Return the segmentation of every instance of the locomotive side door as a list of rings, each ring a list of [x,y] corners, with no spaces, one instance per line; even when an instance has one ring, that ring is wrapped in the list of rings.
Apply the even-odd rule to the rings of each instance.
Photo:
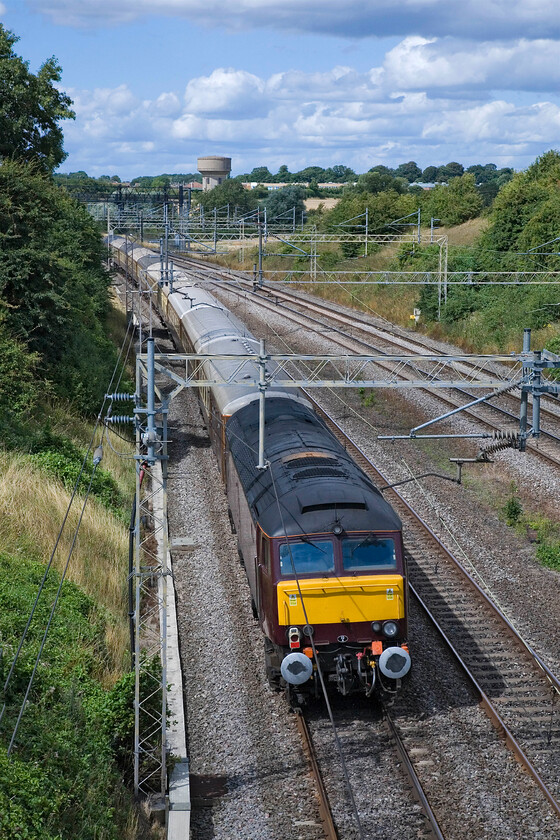
[[[261,532],[258,546],[257,573],[258,609],[259,619],[265,633],[268,635],[271,630],[275,609],[274,588],[272,576],[272,569],[271,548],[270,541],[266,535]]]

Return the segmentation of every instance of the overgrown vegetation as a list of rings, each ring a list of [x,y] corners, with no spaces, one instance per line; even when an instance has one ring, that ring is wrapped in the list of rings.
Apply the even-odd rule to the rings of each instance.
[[[126,581],[128,569],[128,522],[134,472],[125,468],[107,447],[103,466],[93,470],[91,456],[86,460],[76,499],[60,533],[93,431],[89,419],[97,415],[116,363],[116,350],[107,330],[110,278],[104,270],[100,231],[89,215],[53,179],[51,170],[65,158],[59,121],[73,116],[68,98],[57,89],[61,69],[50,58],[35,77],[13,49],[17,39],[0,25],[0,354],[0,443],[3,467],[0,479],[0,686],[0,708],[5,707],[0,726],[0,836],[9,840],[134,840],[142,835],[139,815],[126,784],[130,768],[132,696],[130,690]],[[69,560],[68,572],[26,704],[10,761],[6,754],[55,597],[61,573]],[[53,563],[11,677],[7,678],[51,554]],[[90,498],[82,516],[83,497],[91,482]]]
[[[536,558],[542,565],[560,572],[560,523],[552,520],[538,512],[525,512],[518,494],[518,487],[513,484],[509,495],[501,509],[501,514],[508,525],[515,528],[519,533],[529,536],[532,541],[536,543]]]
[[[10,759],[0,750],[0,835],[7,840],[19,838],[106,840],[125,837],[131,817],[131,800],[122,784],[118,759],[129,731],[129,714],[122,714],[123,697],[131,698],[128,674],[107,691],[102,687],[111,657],[107,645],[107,626],[111,618],[74,584],[64,582],[61,596]],[[4,608],[0,612],[0,637],[5,663],[11,662],[44,571],[43,565],[20,554],[16,556],[0,551],[0,599]],[[59,582],[56,574],[51,574],[29,630],[28,642],[22,651],[5,697],[6,710],[0,731],[6,739],[13,731],[19,706],[31,675],[43,631]]]

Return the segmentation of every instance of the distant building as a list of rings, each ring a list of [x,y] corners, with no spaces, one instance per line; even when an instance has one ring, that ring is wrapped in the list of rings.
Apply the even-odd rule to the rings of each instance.
[[[259,182],[243,182],[242,185],[246,190],[251,190],[259,186],[266,188],[269,191],[276,191],[287,187],[298,186],[305,188],[309,187],[309,182],[303,182],[275,183],[269,182],[265,183]],[[320,183],[317,185],[319,189],[341,189],[348,185],[345,183],[338,183],[331,182],[327,183]]]
[[[210,156],[212,155],[198,158],[197,167],[203,177],[202,182],[202,187],[204,191],[208,191],[221,184],[227,179],[231,171],[231,158],[219,156]]]

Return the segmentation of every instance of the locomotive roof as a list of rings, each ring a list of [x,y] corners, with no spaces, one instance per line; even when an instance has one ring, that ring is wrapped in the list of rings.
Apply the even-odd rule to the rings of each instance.
[[[226,433],[230,450],[252,513],[264,531],[271,537],[331,531],[337,521],[347,531],[393,531],[402,529],[399,517],[322,421],[309,406],[296,400],[267,397],[265,408],[265,457],[271,466],[265,470],[257,470],[258,453],[259,403],[253,402],[236,412],[227,422]]]

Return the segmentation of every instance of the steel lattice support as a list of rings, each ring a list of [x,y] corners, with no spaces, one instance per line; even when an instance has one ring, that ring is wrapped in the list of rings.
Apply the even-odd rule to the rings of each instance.
[[[166,422],[167,418],[167,404],[164,400],[156,407],[156,396],[159,392],[155,384],[153,361],[153,339],[148,339],[148,375],[143,377],[143,371],[137,364],[136,447],[136,502],[134,579],[135,583],[135,608],[134,619],[135,635],[134,666],[135,674],[134,789],[136,795],[165,797],[167,782],[166,760],[167,690],[167,593],[168,559]],[[156,415],[162,415],[163,428],[161,434],[157,433],[155,422]],[[145,389],[147,409],[140,406],[140,395]]]

